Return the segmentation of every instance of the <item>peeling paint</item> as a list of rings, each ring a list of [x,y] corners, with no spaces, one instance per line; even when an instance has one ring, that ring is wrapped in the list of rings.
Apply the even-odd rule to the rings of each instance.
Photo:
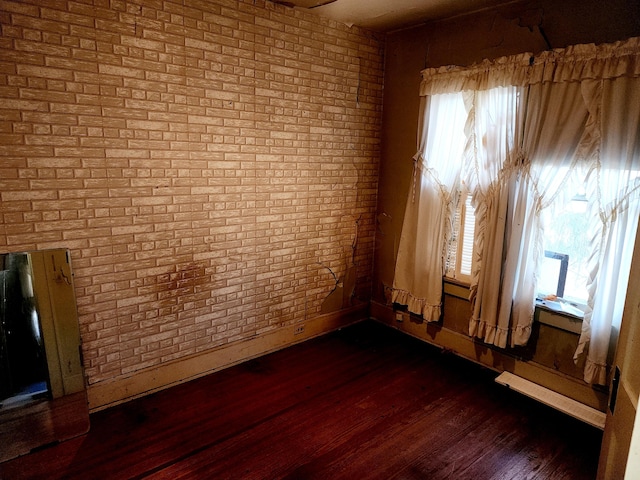
[[[386,305],[390,305],[393,303],[392,298],[393,289],[392,286],[382,283],[383,294],[385,299],[385,303]]]
[[[351,305],[351,300],[355,289],[356,277],[356,270],[355,266],[350,266],[346,271],[344,275],[338,279],[332,271],[331,272],[337,280],[334,288],[321,304],[321,313],[328,313],[342,309]]]
[[[377,219],[377,223],[378,231],[380,235],[385,236],[392,222],[392,218],[388,213],[383,212],[378,215],[376,219]]]
[[[544,15],[543,10],[534,8],[520,13],[518,16],[509,18],[497,12],[494,17],[487,35],[487,45],[482,50],[485,52],[489,51],[498,53],[509,46],[512,42],[512,39],[517,38],[521,39],[527,37],[531,38],[534,44],[537,44],[537,50],[551,49],[551,45],[543,29]],[[527,33],[522,32],[527,29]],[[485,56],[489,57],[491,55],[487,54]]]
[[[357,266],[355,260],[359,231],[362,214],[354,222],[354,231],[350,245],[345,248],[344,258],[345,270],[343,275],[339,276],[328,266],[320,261],[319,264],[330,272],[335,282],[333,289],[329,293],[323,301],[320,308],[321,313],[328,313],[342,309],[351,305],[355,289],[357,277]]]

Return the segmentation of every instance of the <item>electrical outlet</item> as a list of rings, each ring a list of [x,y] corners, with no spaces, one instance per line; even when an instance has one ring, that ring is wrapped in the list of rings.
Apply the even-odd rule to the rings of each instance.
[[[294,328],[294,335],[298,335],[303,333],[305,331],[305,327],[302,323],[302,325],[296,325]]]

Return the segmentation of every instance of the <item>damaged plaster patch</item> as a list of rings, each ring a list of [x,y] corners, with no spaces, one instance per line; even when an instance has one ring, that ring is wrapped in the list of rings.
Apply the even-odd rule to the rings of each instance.
[[[388,213],[383,212],[378,215],[376,219],[377,221],[378,233],[383,236],[386,236],[389,229],[392,223],[392,218]]]
[[[467,34],[451,34],[433,37],[426,46],[425,68],[437,67],[445,65],[471,65],[482,61],[488,58],[498,58],[504,56],[512,55],[514,51],[538,53],[549,49],[551,43],[544,33],[544,13],[542,9],[531,8],[515,13],[495,12],[477,18],[477,27]],[[452,24],[462,32],[467,25],[466,18]]]
[[[355,289],[357,277],[357,266],[355,260],[355,256],[358,238],[358,230],[361,219],[361,216],[354,221],[354,229],[349,247],[345,248],[343,252],[343,258],[345,269],[342,276],[338,276],[331,268],[320,262],[321,266],[329,271],[335,282],[334,287],[321,304],[321,313],[328,313],[342,309],[350,306]]]
[[[508,18],[499,13],[496,13],[486,37],[487,46],[481,50],[484,52],[492,52],[485,54],[488,58],[503,55],[502,50],[511,48],[511,46],[521,44],[525,50],[538,52],[552,48],[542,28],[544,17],[542,9],[531,9],[523,12],[514,18]]]
[[[382,249],[386,251],[389,247],[384,245],[394,241],[392,246],[395,259],[397,257],[398,243],[398,235],[393,229],[393,220],[392,216],[385,212],[383,212],[377,215],[376,220],[377,229],[376,230],[376,249]],[[378,292],[381,294],[385,301],[385,305],[391,305],[393,290],[392,286],[383,281],[380,283]]]
[[[357,281],[357,273],[356,254],[360,223],[362,219],[362,213],[356,217],[354,213],[349,213],[342,216],[333,229],[327,233],[341,244],[338,248],[340,249],[339,259],[321,261],[317,262],[332,275],[334,282],[332,288],[320,305],[320,313],[328,313],[342,309],[351,305]],[[355,163],[346,163],[341,166],[338,177],[331,177],[331,191],[340,198],[340,205],[344,206],[345,210],[353,212],[358,205],[358,191],[359,173]],[[349,234],[344,233],[350,230]]]
[[[321,313],[330,313],[347,307],[351,305],[351,300],[355,289],[356,279],[356,266],[354,265],[347,268],[344,275],[338,279],[333,271],[330,271],[336,280],[334,288],[321,304]]]

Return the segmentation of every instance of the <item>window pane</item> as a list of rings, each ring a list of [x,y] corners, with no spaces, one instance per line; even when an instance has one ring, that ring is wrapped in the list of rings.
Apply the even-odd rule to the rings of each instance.
[[[586,303],[588,296],[587,290],[588,266],[590,251],[588,235],[587,201],[584,197],[576,196],[562,208],[555,208],[555,214],[547,211],[544,220],[545,225],[544,234],[544,250],[551,252],[568,255],[568,265],[563,298],[580,303]],[[544,258],[538,282],[538,291],[543,295],[556,294],[560,267],[558,261],[551,258]]]

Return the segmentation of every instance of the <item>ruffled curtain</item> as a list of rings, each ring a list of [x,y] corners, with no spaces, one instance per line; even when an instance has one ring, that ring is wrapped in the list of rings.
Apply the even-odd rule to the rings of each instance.
[[[592,253],[590,261],[589,299],[575,360],[588,349],[584,378],[589,383],[606,384],[609,357],[616,342],[625,301],[633,251],[640,215],[640,77],[623,77],[584,82],[585,97],[593,119],[594,137],[598,146],[589,176],[589,197],[593,199],[591,215],[592,223]]]
[[[407,202],[402,232],[398,250],[392,296],[392,301],[408,306],[409,311],[423,316],[426,321],[436,321],[440,319],[442,295],[442,279],[444,272],[446,249],[452,230],[451,220],[460,179],[464,141],[464,126],[467,115],[461,94],[449,94],[423,98],[421,105],[421,118],[419,148],[415,156],[412,184]]]
[[[515,145],[517,118],[521,89],[516,87],[496,87],[489,90],[476,91],[466,95],[470,113],[467,125],[468,144],[466,150],[466,159],[469,166],[467,182],[472,193],[472,203],[475,213],[474,267],[472,273],[471,301],[473,307],[469,330],[469,334],[483,339],[487,343],[505,347],[507,340],[510,320],[508,313],[502,322],[499,316],[501,285],[503,275],[504,247],[510,199],[514,182],[518,177],[522,166]]]
[[[502,289],[497,322],[504,328],[509,327],[510,338],[509,346],[525,345],[529,339],[535,306],[538,274],[543,256],[543,225],[540,217],[543,210],[550,207],[561,190],[587,160],[593,145],[588,125],[589,116],[581,90],[581,84],[577,82],[562,83],[545,83],[530,85],[523,94],[523,116],[518,135],[520,171],[519,178],[512,181],[514,191],[510,199],[511,215],[507,220],[506,257],[503,267]],[[494,344],[502,347],[506,346],[506,341]]]
[[[445,177],[453,181],[462,173],[471,185],[476,216],[476,255],[471,287],[472,316],[469,333],[499,347],[525,344],[529,338],[534,307],[537,274],[542,254],[542,226],[540,213],[552,203],[567,181],[588,182],[593,195],[592,276],[589,286],[589,303],[576,356],[588,350],[585,381],[605,384],[607,354],[621,316],[632,246],[640,211],[638,196],[640,96],[638,82],[640,75],[640,38],[608,45],[580,45],[535,55],[525,54],[485,62],[469,68],[447,67],[422,71],[421,96],[433,99],[449,94],[461,93],[465,106],[465,146],[459,171]],[[420,270],[429,277],[431,297],[403,280],[394,283],[399,300],[418,299],[420,307],[430,320],[437,319],[442,292],[443,254],[451,221],[454,185],[438,179],[438,165],[430,163],[428,141],[421,144],[414,174],[418,180],[408,202],[396,271],[396,280],[406,276],[414,254],[402,250],[430,247],[432,259],[422,255]],[[430,132],[436,120],[430,113],[425,119],[422,139],[446,133]],[[412,242],[405,238],[422,228],[421,237]],[[409,276],[415,281],[421,273],[414,269]],[[457,159],[458,151],[445,162]],[[422,199],[430,204],[421,207]]]

